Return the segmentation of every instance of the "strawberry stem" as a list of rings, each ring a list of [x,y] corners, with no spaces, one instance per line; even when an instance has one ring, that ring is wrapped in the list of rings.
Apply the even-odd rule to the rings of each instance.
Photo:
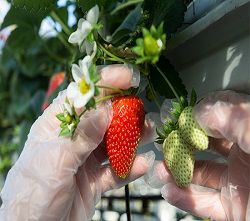
[[[165,74],[164,76],[164,74],[160,68],[156,65],[155,66],[156,68],[166,82],[169,86],[175,96],[179,102],[180,104],[181,102],[180,97],[179,96],[171,83],[166,76]]]
[[[117,91],[122,94],[123,92],[120,88],[112,86],[99,85],[95,85],[99,88],[106,89]]]
[[[118,95],[120,95],[120,93],[116,94],[115,94],[102,97],[96,100],[96,104],[100,103],[107,100],[112,98]]]
[[[70,29],[68,27],[61,19],[56,13],[55,11],[52,11],[50,14],[51,17],[60,24],[64,32],[69,36],[71,33]]]
[[[156,105],[159,109],[160,111],[161,107],[157,99],[157,97],[154,89],[152,84],[150,80],[150,78],[151,77],[147,76],[148,84],[150,90],[154,98],[154,101]]]
[[[98,44],[98,45],[102,50],[102,51],[112,58],[113,62],[114,61],[125,63],[124,59],[121,58],[115,55],[106,49],[102,44]]]

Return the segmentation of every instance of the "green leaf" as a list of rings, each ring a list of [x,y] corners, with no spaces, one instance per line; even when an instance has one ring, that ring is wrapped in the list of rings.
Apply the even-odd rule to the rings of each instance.
[[[16,8],[12,6],[9,10],[5,17],[3,22],[1,25],[1,29],[2,29],[11,25],[15,24],[18,26],[23,25],[21,26],[32,25],[36,25],[41,23],[42,17],[35,17],[30,14],[26,13],[28,12],[24,10],[25,9]]]
[[[31,26],[26,27],[28,28],[17,28],[13,31],[11,33],[7,41],[8,46],[13,50],[19,51],[17,50],[23,51],[32,45],[35,41],[37,36]]]
[[[82,8],[83,12],[86,12],[87,11],[96,5],[100,6],[99,7],[99,8],[104,7],[106,7],[113,2],[115,1],[113,0],[78,0],[76,1],[78,5],[78,6]]]
[[[181,96],[185,97],[187,96],[187,92],[185,86],[182,81],[183,80],[179,77],[179,73],[175,70],[174,66],[170,64],[169,59],[168,61],[165,57],[161,57],[157,65],[163,71],[165,76],[169,81],[174,88],[178,95]],[[173,92],[166,81],[164,79],[154,66],[150,66],[150,71],[149,75],[150,75],[151,82],[155,91],[160,95],[166,98],[175,98],[175,96]]]
[[[138,5],[135,9],[130,12],[120,26],[116,29],[112,35],[112,44],[118,45],[122,43],[128,38],[129,38],[129,34],[135,31],[137,27],[137,25],[142,17],[142,10],[140,5]]]
[[[49,11],[55,6],[57,1],[55,0],[12,0],[12,4],[16,7],[25,9],[28,13],[39,14],[43,14]]]
[[[149,27],[153,24],[157,27],[163,20],[164,22],[164,27],[168,35],[169,34],[174,33],[176,32],[178,27],[180,27],[184,19],[184,13],[186,10],[186,6],[183,1],[184,0],[167,0],[169,1],[163,0],[153,0],[155,1],[149,0],[144,0],[143,9],[144,9],[144,13],[149,15],[148,19],[148,23]]]

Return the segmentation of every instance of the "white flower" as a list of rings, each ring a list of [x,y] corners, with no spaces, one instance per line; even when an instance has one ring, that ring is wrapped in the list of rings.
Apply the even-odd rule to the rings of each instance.
[[[88,102],[94,95],[95,87],[94,89],[94,84],[91,80],[89,74],[89,69],[92,62],[91,56],[87,55],[89,56],[84,57],[84,59],[79,61],[79,65],[73,64],[72,67],[72,75],[74,80],[75,81],[70,83],[67,89],[67,96],[72,102],[74,107],[77,108],[81,108],[85,106]]]
[[[87,55],[90,55],[92,59],[95,57],[97,50],[97,45],[95,41],[94,42],[90,42],[86,40],[85,40],[81,46],[80,47],[80,51],[82,52],[86,51]]]
[[[98,5],[96,5],[88,11],[86,18],[86,19],[81,18],[78,22],[78,26],[76,31],[71,34],[68,40],[70,43],[79,45],[81,52],[85,47],[88,55],[93,51],[93,46],[91,50],[89,50],[90,48],[90,42],[86,39],[87,37],[92,31],[95,27],[97,23],[99,16],[99,9]]]

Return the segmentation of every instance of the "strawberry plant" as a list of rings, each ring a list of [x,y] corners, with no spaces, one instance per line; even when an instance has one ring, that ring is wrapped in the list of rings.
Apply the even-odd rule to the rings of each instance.
[[[58,113],[57,117],[61,124],[61,131],[59,135],[71,138],[76,136],[75,132],[81,116],[93,108],[98,108],[97,104],[107,99],[112,99],[113,103],[114,115],[110,127],[106,133],[104,140],[111,164],[116,174],[124,179],[129,173],[143,129],[144,113],[143,99],[147,98],[160,108],[162,97],[177,100],[173,102],[172,117],[164,122],[163,126],[157,130],[159,137],[156,141],[163,144],[166,162],[180,187],[187,185],[191,182],[194,160],[193,154],[195,149],[200,150],[206,149],[208,141],[205,134],[193,119],[191,113],[195,100],[188,104],[186,88],[174,67],[164,55],[168,48],[168,41],[182,24],[186,7],[185,1],[181,0],[143,0],[130,1],[126,0],[97,0],[93,1],[79,0],[75,1],[67,0],[63,6],[56,0],[50,1],[36,0],[38,1],[14,0],[1,26],[0,31],[12,25],[12,30],[2,50],[0,57],[1,86],[1,105],[5,111],[1,116],[1,129],[13,131],[14,126],[19,133],[8,133],[8,141],[12,140],[14,135],[18,137],[19,142],[17,146],[21,150],[30,127],[34,121],[42,112],[42,103],[44,109],[61,90],[67,88],[67,96],[62,113]],[[117,64],[115,63],[123,63],[139,70],[144,83],[137,88],[132,88],[126,91],[119,88],[113,88],[106,85],[100,85],[100,78],[97,72],[97,65]],[[39,32],[42,23],[49,20],[52,25],[54,35],[46,37]],[[57,72],[64,72],[63,82],[52,83],[47,91],[50,79]],[[100,91],[103,87],[118,92],[100,99]],[[126,105],[125,117],[116,115],[119,111],[120,105]],[[73,17],[77,20],[75,24],[69,26],[69,20]],[[120,131],[126,130],[125,142]],[[180,161],[177,168],[172,166]],[[125,155],[129,157],[125,159]]]

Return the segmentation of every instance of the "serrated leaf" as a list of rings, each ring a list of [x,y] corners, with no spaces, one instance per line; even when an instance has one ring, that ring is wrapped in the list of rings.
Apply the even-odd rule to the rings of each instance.
[[[27,27],[28,26],[39,27],[41,22],[43,18],[42,16],[34,16],[26,12],[28,11],[25,10],[20,8],[16,8],[12,6],[9,10],[5,17],[3,22],[1,25],[1,29],[2,29],[9,26],[14,24],[18,26],[18,27],[21,26]]]
[[[49,11],[55,6],[57,1],[55,0],[12,0],[12,4],[16,7],[24,9],[29,13],[36,14],[45,14]]]
[[[179,73],[175,70],[174,66],[170,64],[169,60],[168,60],[164,57],[162,55],[157,65],[163,72],[165,76],[174,88],[178,95],[186,97],[187,93],[185,86],[182,81],[183,80],[179,77]],[[154,66],[150,66],[150,76],[151,82],[156,92],[163,97],[171,99],[176,97],[166,81],[165,80],[157,70]]]
[[[149,14],[148,22],[149,24],[149,28],[153,23],[156,27],[157,26],[163,21],[164,21],[164,28],[168,35],[172,33],[175,33],[178,27],[180,27],[184,19],[184,13],[186,10],[186,6],[183,1],[184,0],[167,0],[169,1],[163,0],[153,0],[155,1],[149,0],[144,0],[143,8],[146,14]]]
[[[197,95],[194,89],[192,89],[191,94],[190,101],[189,105],[192,106],[194,106],[196,104],[197,100]]]
[[[135,9],[130,12],[120,26],[116,29],[112,35],[112,44],[118,45],[124,41],[128,38],[130,33],[136,30],[138,22],[139,22],[142,17],[142,10],[140,5],[138,5]]]

